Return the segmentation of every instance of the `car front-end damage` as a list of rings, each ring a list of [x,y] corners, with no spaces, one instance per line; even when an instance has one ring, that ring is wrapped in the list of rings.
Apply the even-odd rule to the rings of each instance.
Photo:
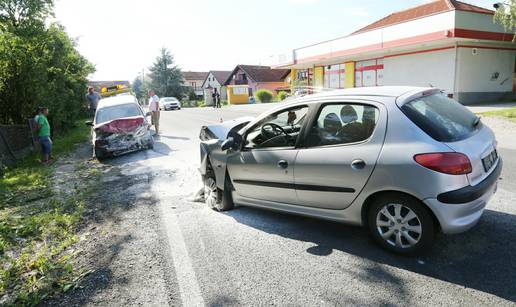
[[[244,127],[254,119],[253,117],[243,117],[234,120],[226,121],[222,123],[204,126],[201,129],[199,137],[201,142],[200,145],[200,151],[201,165],[199,169],[203,180],[208,172],[213,171],[216,178],[217,186],[221,189],[223,189],[224,181],[226,170],[227,153],[221,149],[222,143],[228,138],[238,133],[238,131]]]
[[[117,156],[142,149],[151,148],[153,147],[153,140],[149,130],[149,125],[145,120],[143,116],[135,116],[137,117],[132,117],[113,120],[105,123],[99,124],[93,127],[94,131],[94,140],[95,153],[98,158]]]

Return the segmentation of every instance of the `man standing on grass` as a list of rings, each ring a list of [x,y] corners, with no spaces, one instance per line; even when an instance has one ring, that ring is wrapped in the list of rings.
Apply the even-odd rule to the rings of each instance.
[[[46,165],[51,165],[53,162],[50,157],[51,157],[52,147],[52,141],[50,137],[50,126],[47,117],[49,112],[47,107],[40,107],[38,116],[35,118],[37,119],[36,126],[36,130],[38,134],[39,140],[41,146],[42,156],[42,163]]]
[[[89,87],[88,90],[88,94],[86,95],[86,99],[88,103],[88,107],[90,112],[90,114],[93,118],[95,115],[96,110],[97,108],[99,100],[100,102],[101,96],[96,92],[95,92],[93,87]]]
[[[153,89],[148,92],[149,96],[149,110],[151,113],[151,124],[155,126],[156,135],[160,134],[159,133],[159,121],[160,117],[159,102],[159,98],[155,93]]]

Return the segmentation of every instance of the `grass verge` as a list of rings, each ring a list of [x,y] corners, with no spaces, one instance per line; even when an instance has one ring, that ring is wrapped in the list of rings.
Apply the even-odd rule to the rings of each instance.
[[[512,107],[514,108],[510,108],[502,110],[497,111],[493,111],[482,113],[482,115],[487,116],[497,116],[504,117],[513,122],[516,122],[516,107]]]
[[[63,252],[78,240],[75,233],[84,213],[85,201],[92,189],[92,185],[76,184],[73,191],[55,192],[52,168],[41,165],[38,154],[33,154],[20,161],[17,167],[8,170],[0,181],[0,305],[35,305],[47,296],[62,291],[66,291],[75,285],[86,272],[76,272],[71,264],[74,254]],[[79,122],[76,127],[55,138],[53,155],[57,158],[71,151],[75,145],[87,141],[89,134],[89,128]]]

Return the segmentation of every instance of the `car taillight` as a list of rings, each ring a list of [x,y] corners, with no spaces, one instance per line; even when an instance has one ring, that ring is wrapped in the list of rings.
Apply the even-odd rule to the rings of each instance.
[[[419,154],[414,156],[414,160],[419,164],[425,167],[435,171],[447,174],[457,175],[468,174],[472,172],[472,167],[469,159],[465,154],[459,153],[446,152],[444,153],[433,153]]]

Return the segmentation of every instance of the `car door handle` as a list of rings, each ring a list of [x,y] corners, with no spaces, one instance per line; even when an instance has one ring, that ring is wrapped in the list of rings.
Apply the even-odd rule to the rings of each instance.
[[[280,168],[284,169],[288,168],[288,162],[284,160],[280,160],[279,162],[278,160],[277,166]]]
[[[360,159],[356,159],[352,161],[351,166],[352,169],[359,170],[363,169],[366,165],[365,161],[364,161]]]

